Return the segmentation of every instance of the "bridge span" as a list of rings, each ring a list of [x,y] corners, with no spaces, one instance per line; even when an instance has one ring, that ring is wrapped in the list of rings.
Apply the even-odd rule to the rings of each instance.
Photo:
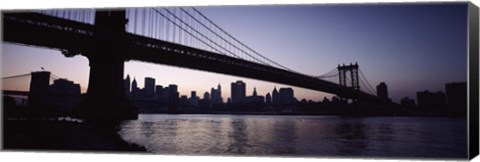
[[[295,86],[313,90],[335,94],[341,97],[359,100],[371,104],[381,103],[379,99],[375,96],[356,89],[306,75],[296,72],[254,62],[205,50],[170,42],[125,32],[125,10],[117,11],[97,11],[95,25],[83,23],[37,13],[3,13],[3,41],[30,46],[45,47],[60,50],[66,56],[84,55],[89,59],[91,68],[87,99],[90,95],[91,104],[86,107],[93,107],[93,103],[102,101],[93,98],[108,96],[115,96],[109,102],[123,101],[117,106],[130,105],[124,102],[125,98],[123,87],[123,61],[133,60],[188,68],[273,82]],[[86,113],[97,113],[98,110],[91,110]],[[133,117],[125,114],[120,116],[126,116]]]

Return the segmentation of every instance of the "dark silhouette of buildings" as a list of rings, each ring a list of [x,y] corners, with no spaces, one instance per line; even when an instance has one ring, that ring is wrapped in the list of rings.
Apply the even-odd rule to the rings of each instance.
[[[275,104],[280,104],[281,99],[280,98],[279,92],[277,90],[275,86],[274,89],[272,92],[272,103]]]
[[[295,104],[296,102],[296,100],[294,96],[294,92],[292,88],[280,88],[279,91],[279,99],[281,104],[288,105]]]
[[[390,100],[388,94],[388,89],[387,85],[383,82],[382,81],[379,85],[378,84],[376,88],[377,90],[377,97],[381,99],[381,100],[388,101]]]
[[[163,90],[163,86],[159,85],[156,85],[155,88],[155,96],[158,97],[162,94]]]
[[[32,72],[31,75],[31,79],[29,93],[28,100],[29,98],[28,105],[30,107],[44,107],[46,106],[48,102],[49,84],[50,76],[50,72],[46,71],[41,71],[37,72]]]
[[[246,94],[246,84],[243,82],[239,80],[240,81],[232,82],[231,85],[231,103],[238,103],[242,101],[245,98]]]
[[[202,99],[209,100],[210,100],[210,94],[207,92],[205,92],[203,96],[204,98]]]
[[[405,97],[401,99],[400,103],[401,107],[405,109],[410,110],[414,109],[416,105],[415,104],[415,100],[413,99],[407,98],[409,97]]]
[[[49,102],[50,105],[62,108],[63,113],[69,113],[73,112],[73,108],[79,104],[81,100],[80,98],[81,92],[80,85],[66,79],[58,79],[54,81],[54,82],[49,88],[50,93]]]
[[[265,100],[263,96],[259,96],[256,91],[256,89],[254,86],[254,92],[253,90],[252,96],[248,96],[244,98],[244,102],[247,103],[264,103],[264,99]]]
[[[211,103],[214,104],[219,104],[223,103],[223,100],[221,94],[221,88],[220,84],[218,84],[217,89],[212,88],[211,91],[210,96],[211,94]]]
[[[128,74],[124,81],[124,84],[125,94],[127,98],[130,98],[131,93],[130,86],[131,88],[130,83],[130,81],[131,83],[130,78]]]
[[[441,91],[434,93],[427,90],[422,92],[417,92],[417,99],[418,105],[421,109],[440,110],[445,108],[446,107],[445,98],[445,94],[442,92]]]
[[[272,98],[270,94],[271,93],[267,93],[265,97],[265,100],[266,104],[271,104],[272,102]]]
[[[189,100],[191,105],[194,106],[198,106],[199,97],[197,97],[196,92],[197,91],[191,91],[191,95],[190,100]]]
[[[153,97],[155,94],[155,79],[148,77],[145,78],[144,87],[144,97]]]
[[[132,82],[131,92],[131,96],[134,100],[135,99],[139,98],[140,94],[140,90],[138,86],[135,77]]]
[[[458,83],[449,83],[445,84],[446,95],[446,99],[447,107],[450,111],[464,113],[467,111],[467,83],[465,82],[460,82]]]

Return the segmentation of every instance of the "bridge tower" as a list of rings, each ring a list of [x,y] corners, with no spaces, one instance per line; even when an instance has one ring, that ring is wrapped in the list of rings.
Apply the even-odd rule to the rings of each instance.
[[[125,40],[126,33],[125,28],[127,21],[125,14],[125,10],[97,10],[95,18],[94,41],[94,46],[82,55],[88,57],[90,69],[89,84],[86,97],[77,112],[79,117],[90,119],[108,119],[134,119],[138,118],[137,110],[131,102],[127,99],[125,94],[123,76],[124,72],[125,50]]]
[[[339,74],[339,85],[345,87],[349,87],[355,90],[360,90],[359,79],[359,74],[358,67],[359,67],[357,63],[353,64],[352,63],[349,65],[338,65],[337,69]],[[349,72],[351,80],[351,85],[347,85],[347,72]],[[346,99],[342,97],[342,101]]]

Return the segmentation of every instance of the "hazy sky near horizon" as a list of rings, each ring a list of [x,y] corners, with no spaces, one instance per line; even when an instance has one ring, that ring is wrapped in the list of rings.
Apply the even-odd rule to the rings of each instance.
[[[362,71],[374,87],[384,81],[388,86],[390,96],[397,102],[403,97],[416,98],[416,92],[425,90],[434,91],[444,91],[444,83],[467,81],[467,4],[425,4],[380,4],[356,5],[352,4],[330,5],[292,5],[195,7],[206,16],[236,38],[265,56],[287,67],[308,75],[321,75],[335,68],[340,64],[358,63]],[[145,77],[152,77],[156,79],[156,83],[165,86],[169,84],[178,84],[180,94],[190,96],[190,91],[195,90],[199,96],[221,83],[224,101],[230,96],[230,83],[240,79],[247,83],[247,95],[251,95],[254,85],[261,96],[271,91],[275,85],[277,88],[289,86],[279,84],[244,78],[169,66],[144,63],[135,61],[127,61],[125,65],[125,75],[129,74],[132,79],[135,77],[141,88]],[[31,47],[2,42],[2,77],[38,71],[42,67],[61,77],[67,78],[87,87],[89,70],[88,59],[82,56],[66,58],[57,51],[43,48]],[[318,100],[331,95],[294,87],[297,99],[304,98]]]

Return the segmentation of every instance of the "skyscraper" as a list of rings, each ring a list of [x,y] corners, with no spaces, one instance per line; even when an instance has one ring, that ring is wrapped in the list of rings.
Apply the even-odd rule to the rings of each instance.
[[[163,90],[163,86],[159,85],[156,85],[155,88],[155,96],[157,96],[157,97],[161,95]]]
[[[231,102],[234,103],[238,103],[242,101],[245,98],[246,94],[246,84],[243,82],[239,80],[240,81],[232,82],[231,85]]]
[[[39,72],[32,72],[31,75],[31,79],[28,99],[28,105],[31,106],[42,106],[47,103],[49,90],[49,86],[50,72],[46,71],[41,71]]]
[[[385,100],[385,101],[389,100],[388,93],[388,89],[387,85],[383,82],[382,81],[379,85],[378,84],[376,88],[377,90],[377,98],[378,96],[381,100]]]
[[[68,109],[63,109],[61,110],[66,111],[68,112],[72,110],[70,109],[77,105],[80,101],[79,99],[74,97],[70,97],[71,95],[75,95],[80,96],[81,92],[80,87],[80,85],[66,79],[58,79],[54,81],[54,82],[49,88],[50,94],[54,94],[53,95],[49,97],[49,104]]]
[[[278,101],[282,104],[294,104],[296,102],[294,96],[294,92],[292,88],[280,88],[279,90],[279,94],[280,98],[279,96],[280,101]]]
[[[272,103],[275,104],[280,104],[280,97],[278,92],[275,86],[274,89],[272,92]]]
[[[139,87],[138,89],[137,83],[135,77],[132,82],[131,90],[131,94],[132,98],[138,98],[140,94]]]
[[[199,99],[196,94],[196,91],[191,91],[190,103],[194,106],[198,106],[198,103]]]
[[[144,86],[145,92],[145,97],[150,97],[154,96],[155,92],[155,80],[154,78],[146,77],[145,80],[145,88]]]
[[[223,103],[223,100],[221,96],[221,88],[220,84],[219,84],[217,89],[212,88],[211,91],[211,103],[215,104],[222,103]]]
[[[267,93],[265,97],[266,102],[265,100],[265,102],[268,104],[269,104],[273,101],[272,100],[270,93]]]
[[[130,78],[128,74],[126,78],[124,81],[124,86],[125,94],[128,96],[130,93]]]

